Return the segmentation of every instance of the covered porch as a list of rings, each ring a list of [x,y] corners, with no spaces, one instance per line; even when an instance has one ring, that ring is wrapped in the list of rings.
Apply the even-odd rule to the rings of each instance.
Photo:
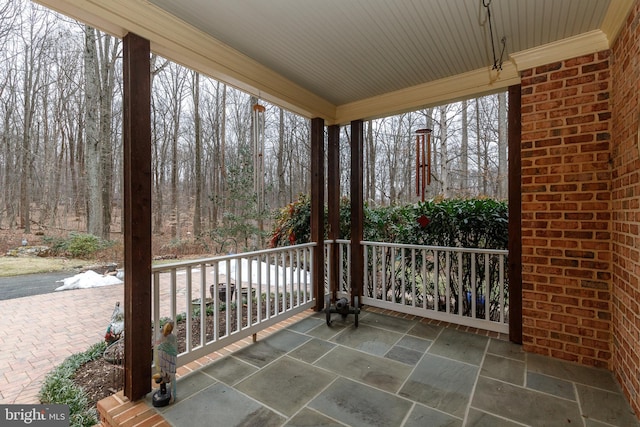
[[[296,415],[327,420],[327,424],[367,421],[368,413],[350,420],[345,407],[333,404],[345,388],[363,392],[350,393],[345,405],[353,413],[366,406],[394,425],[400,417],[405,426],[433,411],[454,425],[537,425],[549,405],[563,404],[553,412],[580,425],[627,425],[631,420],[613,387],[621,387],[632,408],[639,410],[637,18],[640,16],[640,2],[631,0],[569,2],[545,1],[541,8],[552,12],[528,22],[527,1],[493,3],[513,12],[502,20],[513,24],[511,39],[517,45],[504,63],[487,63],[484,25],[475,23],[481,6],[465,9],[461,2],[440,2],[429,25],[405,25],[422,2],[398,3],[398,15],[386,9],[388,2],[359,2],[354,8],[338,11],[337,2],[325,9],[285,2],[292,19],[254,9],[236,13],[237,2],[193,2],[185,8],[172,1],[41,0],[42,3],[124,39],[126,398],[140,402],[151,389],[150,321],[152,318],[149,56],[152,51],[229,83],[311,119],[312,239],[315,245],[323,245],[323,203],[336,207],[338,166],[332,149],[340,125],[351,124],[351,297],[363,295],[364,249],[362,244],[362,121],[480,94],[510,90],[510,339],[523,347],[486,337],[460,335],[438,325],[430,336],[415,335],[414,326],[363,312],[362,324],[377,334],[372,343],[388,342],[385,352],[357,347],[359,329],[352,340],[340,338],[351,335],[352,327],[334,331],[313,316],[247,348],[259,349],[273,346],[264,367],[246,349],[206,371],[184,376],[180,389],[203,389],[162,413],[167,420],[192,410],[180,405],[207,399],[207,389],[237,396],[277,425],[297,423]],[[345,57],[344,40],[367,42],[363,28],[385,28],[385,16],[396,23],[379,31],[391,39],[411,27],[401,46],[412,46],[416,35],[424,41],[417,51],[444,46],[431,73],[413,73],[425,69],[419,54],[400,50],[394,42],[383,44],[387,69],[379,62],[359,62],[375,55],[356,47]],[[291,375],[297,365],[326,379],[305,381],[310,393],[298,402],[247,392],[252,377],[266,379],[267,384]],[[443,364],[467,372],[461,384],[446,374],[456,393],[464,388],[459,410],[441,406],[456,399],[445,391],[427,390],[416,376],[442,385],[432,367]],[[397,379],[378,381],[357,376],[363,367],[346,356],[373,363],[385,362]],[[233,29],[257,29],[240,19],[258,13],[270,29],[247,39]],[[325,251],[313,251],[311,283],[323,283]],[[617,400],[615,415],[604,418],[589,406],[604,408],[603,401]],[[231,377],[224,364],[244,366],[255,375]],[[278,30],[288,22],[302,22],[295,32],[278,39]],[[401,409],[370,408],[380,398],[396,401]],[[324,306],[324,286],[314,286],[316,311]],[[428,31],[452,16],[456,24],[450,31]],[[544,36],[535,31],[554,16],[562,16]],[[252,49],[259,39],[290,50]],[[394,354],[414,354],[417,358],[412,364],[394,359]],[[580,10],[583,24],[563,33]],[[327,44],[321,41],[347,27],[349,32]],[[320,33],[304,38],[321,15]],[[272,378],[271,366],[292,367]],[[529,401],[541,402],[534,413],[526,413]],[[458,339],[468,345],[461,351],[450,351]],[[378,21],[361,25],[359,18],[375,16]],[[517,371],[518,380],[496,376]],[[339,363],[358,366],[342,372]],[[483,27],[470,35],[465,29]],[[599,378],[597,385],[583,378]],[[325,170],[325,133],[328,150]]]

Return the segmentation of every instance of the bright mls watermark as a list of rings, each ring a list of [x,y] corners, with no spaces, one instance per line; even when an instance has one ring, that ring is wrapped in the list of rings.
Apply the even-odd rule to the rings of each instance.
[[[53,427],[69,427],[69,406],[57,404],[47,405],[0,405],[0,426],[20,426]]]

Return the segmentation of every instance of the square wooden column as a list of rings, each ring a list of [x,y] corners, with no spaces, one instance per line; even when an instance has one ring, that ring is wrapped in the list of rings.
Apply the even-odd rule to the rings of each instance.
[[[151,122],[150,45],[149,41],[129,32],[123,39],[123,114],[124,180],[124,271],[125,359],[124,363],[125,371],[124,393],[126,397],[133,401],[143,398],[151,389],[152,349],[151,312],[151,172]]]
[[[508,203],[509,211],[509,218],[508,231],[509,235],[508,248],[509,253],[508,260],[509,294],[509,340],[521,344],[523,337],[522,316],[522,237],[521,216],[522,212],[521,199],[521,180],[522,176],[521,167],[521,85],[509,86],[508,93],[508,153],[509,199]]]
[[[362,242],[363,238],[363,142],[364,138],[363,133],[363,120],[351,121],[351,181],[350,185],[351,191],[350,199],[351,205],[351,298],[351,304],[355,306],[354,299],[355,295],[359,297],[359,305],[362,304],[364,270],[364,257]]]
[[[312,282],[315,286],[316,311],[322,310],[324,306],[325,282],[324,239],[324,199],[325,195],[324,188],[325,184],[324,163],[325,150],[324,149],[324,120],[320,118],[314,118],[311,122],[311,225],[311,241],[318,243],[313,252],[312,269]]]
[[[340,127],[337,125],[328,126],[328,141],[327,168],[328,172],[327,185],[328,223],[329,228],[328,233],[328,238],[334,241],[340,238],[340,158],[339,139]],[[340,289],[341,281],[339,274],[339,264],[341,261],[339,257],[337,244],[333,242],[329,261],[330,269],[330,275],[329,280],[332,299],[334,302],[337,297],[337,293]]]

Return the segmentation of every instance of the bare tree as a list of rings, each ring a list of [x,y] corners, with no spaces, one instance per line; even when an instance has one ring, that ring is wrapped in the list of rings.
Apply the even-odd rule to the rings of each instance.
[[[466,100],[461,101],[462,107],[461,127],[462,131],[461,142],[461,177],[460,188],[463,193],[468,193],[469,177],[468,162],[469,154],[468,127],[469,125],[467,111],[468,113],[468,101]]]
[[[32,148],[38,137],[38,133],[35,127],[35,118],[39,106],[38,101],[39,93],[42,89],[41,82],[45,65],[44,61],[50,42],[48,38],[52,23],[49,16],[41,14],[33,5],[29,11],[27,24],[28,30],[23,39],[25,49],[23,53],[23,81],[22,102],[23,113],[22,140],[20,154],[20,166],[21,170],[20,185],[20,226],[27,233],[31,233],[31,220],[32,182],[34,158]]]
[[[501,199],[507,198],[508,188],[508,178],[507,149],[508,142],[507,125],[507,106],[506,93],[502,92],[497,95],[498,101],[498,153],[498,192],[497,197]]]
[[[179,190],[179,168],[180,164],[179,153],[179,142],[181,131],[181,122],[183,105],[183,101],[186,95],[185,89],[186,79],[186,70],[182,67],[176,64],[170,63],[159,75],[161,86],[166,97],[165,137],[168,141],[170,149],[170,197],[171,221],[172,225],[171,230],[171,237],[175,239],[180,239],[181,212],[178,201]]]
[[[202,151],[201,130],[200,107],[200,76],[198,72],[192,71],[192,86],[194,131],[195,155],[195,166],[194,170],[195,174],[195,199],[193,221],[194,236],[200,236],[202,231],[201,216],[202,192]]]

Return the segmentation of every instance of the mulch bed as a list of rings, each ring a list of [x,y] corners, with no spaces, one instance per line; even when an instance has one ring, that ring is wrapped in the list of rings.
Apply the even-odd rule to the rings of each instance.
[[[83,365],[77,370],[73,382],[84,390],[88,397],[90,406],[95,406],[98,401],[113,394],[124,387],[124,375],[122,366],[109,362],[104,356]],[[186,348],[186,320],[180,320],[174,330],[178,345],[178,353],[184,352]],[[191,327],[192,347],[200,344],[200,316],[192,319]],[[226,311],[219,311],[218,322],[218,337],[226,335]],[[230,320],[230,333],[237,330],[237,318],[238,314],[236,308],[231,308],[229,312]],[[209,314],[206,318],[206,335],[208,340],[213,339],[213,316]],[[243,327],[247,325],[247,307],[244,306],[241,314]],[[252,303],[253,321],[257,321],[257,303]],[[262,304],[262,316],[266,315],[266,304]],[[271,313],[274,313],[274,304],[271,300]],[[282,312],[283,308],[280,304],[278,312]],[[121,354],[125,353],[121,348]]]

